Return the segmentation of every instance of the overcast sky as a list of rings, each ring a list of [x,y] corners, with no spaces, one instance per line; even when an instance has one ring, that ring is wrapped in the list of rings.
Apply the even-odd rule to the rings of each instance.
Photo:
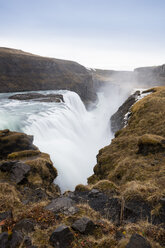
[[[142,66],[157,65],[165,63],[165,0],[0,0],[0,46],[20,49],[41,55],[46,56],[77,61],[87,67],[111,69],[131,70],[134,68]]]

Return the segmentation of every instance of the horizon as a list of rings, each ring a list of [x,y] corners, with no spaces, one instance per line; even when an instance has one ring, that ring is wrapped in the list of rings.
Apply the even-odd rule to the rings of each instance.
[[[89,1],[71,0],[70,1],[64,0],[59,1],[57,0],[38,0],[34,1],[30,0],[27,2],[19,0],[0,0],[0,25],[1,31],[0,46],[21,50],[42,56],[74,61],[86,67],[109,70],[114,70],[131,71],[138,67],[153,66],[165,64],[164,56],[165,52],[164,42],[165,44],[165,36],[164,32],[165,26],[165,14],[164,16],[165,2],[162,0],[146,0],[145,2],[142,0],[109,0],[93,0]]]

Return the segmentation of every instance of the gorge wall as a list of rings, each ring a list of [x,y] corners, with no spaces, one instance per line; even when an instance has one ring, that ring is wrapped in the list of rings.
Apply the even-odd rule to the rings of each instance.
[[[99,87],[107,85],[108,83],[113,84],[117,84],[122,86],[125,85],[134,88],[146,88],[154,86],[158,86],[165,85],[165,64],[160,66],[146,67],[137,68],[133,71],[125,71],[105,70],[97,69],[91,71],[93,76],[93,79],[95,83],[95,86]]]
[[[74,91],[79,94],[82,100],[86,101],[95,100],[96,96],[93,86],[93,82],[91,73],[87,69],[81,65],[75,62],[50,58],[43,57],[24,52],[20,50],[5,48],[0,48],[0,92],[12,92],[25,91],[48,90],[69,90]]]

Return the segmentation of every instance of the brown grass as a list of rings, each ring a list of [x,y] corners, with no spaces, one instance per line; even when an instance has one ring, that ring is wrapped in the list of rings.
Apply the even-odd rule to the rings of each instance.
[[[144,156],[143,154],[138,153],[139,148],[139,144],[159,145],[162,147],[164,146],[165,132],[165,87],[160,87],[152,89],[153,93],[145,97],[133,105],[132,110],[132,115],[127,126],[118,132],[118,134],[116,138],[112,140],[112,143],[99,151],[99,155],[97,157],[97,163],[94,169],[94,175],[88,179],[88,183],[94,184],[98,181],[107,179],[113,182],[119,187],[121,192],[124,192],[125,197],[132,197],[133,192],[141,197],[156,203],[162,196],[165,196],[165,166],[164,168],[165,160],[163,150],[159,150],[154,153],[151,152]]]

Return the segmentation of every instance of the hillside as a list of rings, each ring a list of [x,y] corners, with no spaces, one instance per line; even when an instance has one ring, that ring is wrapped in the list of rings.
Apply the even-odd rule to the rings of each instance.
[[[92,77],[90,73],[86,68],[75,62],[50,58],[43,57],[24,52],[20,50],[5,48],[0,48],[0,92],[10,92],[44,90],[58,90],[65,89],[74,91],[79,94],[83,101],[89,101],[97,99],[93,87],[93,82]]]

